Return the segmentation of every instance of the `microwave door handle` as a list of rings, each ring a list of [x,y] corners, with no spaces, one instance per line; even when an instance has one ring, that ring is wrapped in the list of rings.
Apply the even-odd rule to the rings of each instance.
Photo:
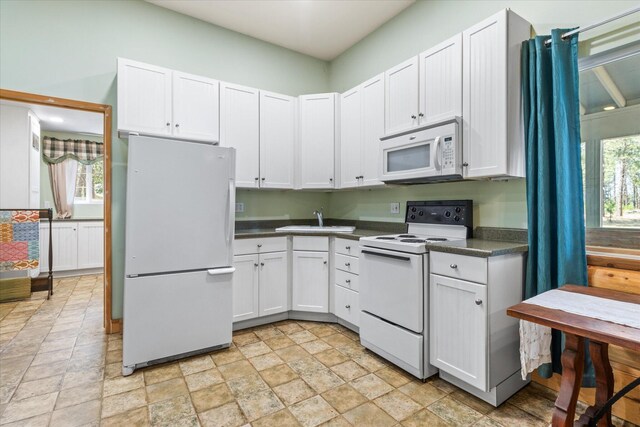
[[[434,166],[436,170],[441,170],[441,164],[440,160],[441,156],[441,152],[440,141],[441,137],[437,136],[434,140]]]

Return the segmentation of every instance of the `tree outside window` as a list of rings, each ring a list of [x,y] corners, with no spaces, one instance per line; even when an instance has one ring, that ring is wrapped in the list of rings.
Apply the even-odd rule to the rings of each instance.
[[[102,205],[104,197],[104,161],[98,161],[91,165],[84,165],[78,162],[78,168],[76,182],[75,203],[84,204],[97,203]]]

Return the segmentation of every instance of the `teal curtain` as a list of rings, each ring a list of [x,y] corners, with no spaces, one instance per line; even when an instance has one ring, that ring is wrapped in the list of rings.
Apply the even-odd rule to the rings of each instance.
[[[587,274],[583,191],[581,170],[579,96],[577,55],[578,49],[577,34],[564,40],[560,37],[567,29],[555,29],[550,36],[540,36],[524,42],[522,48],[522,86],[526,149],[528,236],[529,249],[527,263],[525,297],[529,298],[543,292],[568,284],[587,285]],[[552,342],[553,364],[540,367],[539,374],[549,378],[553,372],[561,372],[560,356],[565,343],[559,331],[554,331]],[[587,352],[585,359],[585,373],[582,386],[593,387],[595,382],[591,361]],[[552,44],[544,45],[550,38]]]

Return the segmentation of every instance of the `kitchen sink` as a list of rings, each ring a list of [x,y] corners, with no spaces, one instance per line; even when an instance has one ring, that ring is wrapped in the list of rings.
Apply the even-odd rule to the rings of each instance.
[[[275,232],[293,232],[316,233],[351,233],[355,230],[355,226],[326,226],[304,225],[293,225],[277,228],[276,228]]]

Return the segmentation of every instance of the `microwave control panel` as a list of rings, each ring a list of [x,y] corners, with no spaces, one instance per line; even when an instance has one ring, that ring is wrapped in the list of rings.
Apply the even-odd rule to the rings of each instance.
[[[455,166],[455,137],[456,136],[452,135],[441,137],[442,153],[442,164],[443,169],[454,168]]]

